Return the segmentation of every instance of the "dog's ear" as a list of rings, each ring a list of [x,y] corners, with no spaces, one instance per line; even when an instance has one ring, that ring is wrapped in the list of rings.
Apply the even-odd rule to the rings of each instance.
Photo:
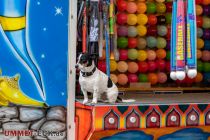
[[[91,53],[90,58],[93,60],[97,59],[98,55],[96,54],[92,54]]]

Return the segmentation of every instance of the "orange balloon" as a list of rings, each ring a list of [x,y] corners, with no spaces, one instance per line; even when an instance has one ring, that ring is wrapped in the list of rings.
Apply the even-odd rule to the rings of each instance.
[[[156,59],[156,54],[154,50],[148,50],[147,52],[147,56],[148,60],[150,60],[151,61]]]
[[[197,38],[197,49],[202,49],[204,46],[204,40],[200,38]]]
[[[164,59],[165,58],[167,54],[165,50],[163,49],[158,49],[156,52],[157,58],[162,59]]]
[[[128,79],[127,75],[123,74],[120,74],[117,76],[118,80],[118,84],[121,85],[126,85],[128,81]]]
[[[128,72],[132,73],[136,73],[138,70],[138,64],[135,62],[129,62],[128,65]]]
[[[210,4],[210,1],[208,0],[202,0],[202,4],[205,5],[206,5]]]
[[[202,56],[202,51],[201,50],[197,50],[197,59],[200,59]]]
[[[203,79],[203,75],[199,72],[198,71],[196,78],[195,76],[195,81],[196,83],[200,83]]]
[[[118,77],[114,74],[110,74],[110,79],[116,84],[118,81]]]
[[[123,73],[127,71],[128,69],[128,64],[124,61],[120,61],[119,63],[118,61],[117,68],[118,71]]]
[[[151,84],[152,85],[153,85],[157,84],[158,80],[157,74],[153,73],[149,73],[148,75],[148,79]]]
[[[146,4],[142,2],[138,2],[140,3],[137,3],[137,12],[140,14],[142,14],[146,12],[147,8]]]

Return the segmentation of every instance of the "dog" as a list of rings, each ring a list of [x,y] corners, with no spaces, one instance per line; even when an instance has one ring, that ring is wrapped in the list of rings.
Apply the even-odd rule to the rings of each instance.
[[[94,61],[93,57],[87,53],[83,53],[79,55],[78,60],[75,67],[76,69],[77,67],[80,71],[79,81],[81,89],[81,90],[83,93],[84,97],[83,104],[89,103],[88,102],[88,97],[87,92],[89,92],[93,93],[93,98],[92,103],[97,103],[103,93],[106,93],[107,98],[109,103],[115,103],[117,99],[118,95],[118,89],[117,87],[108,76],[97,68]]]
[[[117,87],[109,77],[104,73],[97,68],[94,61],[93,57],[87,53],[83,53],[79,55],[78,60],[75,66],[76,69],[77,67],[80,71],[79,81],[81,89],[81,90],[83,93],[84,97],[83,104],[89,103],[88,102],[88,97],[87,92],[89,92],[93,93],[93,98],[92,103],[95,104],[101,99],[102,94],[106,94],[108,100],[106,101],[110,103],[115,103],[118,99],[123,102],[134,102],[134,100],[122,100],[122,99],[118,97],[119,92]]]

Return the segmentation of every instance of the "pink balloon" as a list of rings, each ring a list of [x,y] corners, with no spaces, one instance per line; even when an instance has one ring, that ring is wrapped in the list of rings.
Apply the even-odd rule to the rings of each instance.
[[[166,82],[167,80],[167,75],[165,73],[161,72],[160,72],[157,74],[158,78],[158,82],[162,84]]]
[[[135,74],[128,74],[128,80],[131,84],[132,83],[138,82],[138,76]]]
[[[210,51],[205,50],[202,52],[202,57],[200,58],[204,61],[209,61],[210,59]]]

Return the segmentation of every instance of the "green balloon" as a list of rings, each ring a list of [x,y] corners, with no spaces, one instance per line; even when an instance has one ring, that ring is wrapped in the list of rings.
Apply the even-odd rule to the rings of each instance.
[[[148,78],[146,74],[139,74],[138,76],[139,82],[148,82]]]
[[[206,62],[203,64],[203,71],[206,72],[210,72],[210,63]]]
[[[170,51],[167,51],[166,58],[168,60],[170,60]]]
[[[152,36],[148,36],[146,39],[147,45],[149,48],[153,48],[157,46],[157,39],[156,38]]]
[[[197,61],[197,70],[200,72],[204,71],[203,70],[203,65],[202,61],[198,60],[200,61]]]
[[[172,16],[172,14],[170,13],[166,13],[165,18],[166,16],[166,22],[167,24],[171,24]]]
[[[138,51],[135,49],[129,49],[128,52],[128,57],[130,60],[134,60],[138,58]]]
[[[156,7],[155,3],[149,2],[147,4],[147,12],[148,14],[152,14],[156,12]]]
[[[119,37],[117,40],[117,46],[122,49],[126,48],[128,45],[128,39],[124,37]]]
[[[165,39],[166,38],[158,37],[157,40],[157,48],[161,49],[159,48],[165,48],[167,43]]]
[[[210,28],[210,18],[206,17],[203,17],[203,23],[202,27],[205,29],[206,29]]]

